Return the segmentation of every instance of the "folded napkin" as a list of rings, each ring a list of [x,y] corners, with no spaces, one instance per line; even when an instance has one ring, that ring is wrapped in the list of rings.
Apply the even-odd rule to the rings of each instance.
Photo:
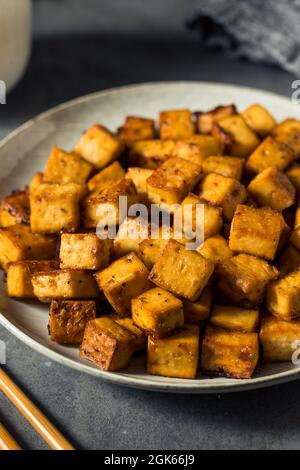
[[[300,76],[300,0],[287,0],[283,1],[271,0],[193,0],[195,5],[195,18],[191,23],[193,27],[199,28],[202,38],[207,45],[221,47],[227,51],[231,57],[236,58],[243,57],[255,61],[276,64],[286,70]]]

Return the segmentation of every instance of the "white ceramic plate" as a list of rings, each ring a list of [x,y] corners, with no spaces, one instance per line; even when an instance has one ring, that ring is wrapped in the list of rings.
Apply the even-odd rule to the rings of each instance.
[[[227,85],[198,82],[170,82],[129,86],[102,92],[80,98],[57,107],[28,122],[15,131],[0,143],[0,197],[27,184],[35,172],[43,169],[51,147],[54,144],[71,150],[83,131],[95,122],[103,123],[111,129],[116,129],[123,121],[126,115],[137,115],[155,117],[160,110],[174,108],[187,107],[193,110],[206,110],[221,104],[234,103],[241,109],[254,102],[264,104],[279,120],[291,116],[300,118],[300,109],[287,98],[255,89]],[[33,302],[19,302],[6,297],[4,278],[0,290],[0,322],[14,335],[39,352],[60,363],[117,384],[152,390],[197,393],[217,393],[262,387],[298,378],[300,371],[300,367],[288,363],[269,365],[250,380],[238,380],[222,378],[209,379],[201,376],[196,380],[176,379],[147,375],[142,358],[137,358],[128,370],[118,373],[110,373],[101,371],[88,362],[80,359],[77,348],[62,346],[49,341],[47,328],[49,307]]]

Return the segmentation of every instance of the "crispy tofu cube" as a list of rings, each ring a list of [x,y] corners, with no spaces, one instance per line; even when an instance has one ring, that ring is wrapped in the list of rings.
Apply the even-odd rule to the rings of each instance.
[[[210,134],[213,128],[213,124],[224,118],[237,114],[236,106],[232,104],[231,105],[219,106],[207,112],[196,112],[197,124],[197,128],[199,133],[204,134]]]
[[[80,221],[79,203],[83,193],[83,186],[76,183],[68,183],[60,185],[56,184],[50,184],[42,183],[30,193],[30,202],[31,218],[30,216],[31,229],[33,233],[57,233],[61,231],[66,231],[73,232],[78,228]]]
[[[204,242],[197,250],[203,257],[213,262],[214,263],[218,263],[224,260],[231,258],[234,254],[232,250],[228,247],[228,242],[225,238],[218,234],[205,240]]]
[[[92,320],[87,323],[82,344],[80,350],[81,357],[90,360],[103,370],[108,371],[116,371],[124,369],[128,364],[135,350],[135,337],[130,331],[109,318],[102,317]]]
[[[195,133],[194,122],[193,124],[192,113],[187,109],[183,109],[181,110],[172,110],[164,111],[160,112],[159,120],[159,124],[160,138],[163,140],[177,140],[191,137]]]
[[[282,218],[281,214],[267,207],[255,208],[244,205],[238,205],[235,212],[231,225],[229,244],[229,248],[234,251],[241,253],[246,253],[268,259],[273,260],[276,254],[282,231]]]
[[[117,135],[111,132],[103,126],[95,124],[83,134],[75,148],[75,152],[84,159],[99,169],[102,169],[114,161],[120,156],[124,149],[124,144]]]
[[[214,326],[229,330],[238,331],[247,333],[255,332],[257,328],[259,321],[259,309],[245,309],[238,307],[234,306],[222,305],[215,305],[212,310],[209,322]]]
[[[291,244],[289,244],[285,249],[279,259],[277,265],[278,270],[280,271],[280,276],[284,276],[289,273],[300,269],[300,252]]]
[[[196,325],[187,325],[183,331],[168,337],[160,339],[149,337],[148,340],[147,367],[148,374],[170,377],[189,379],[195,379],[197,372],[199,356],[199,327]]]
[[[78,233],[74,234],[66,233],[61,235],[60,256],[60,268],[62,269],[97,270],[105,268],[109,264],[113,241],[109,238],[101,239],[94,233]]]
[[[121,224],[127,214],[127,211],[130,206],[138,202],[138,198],[135,186],[131,180],[124,178],[118,182],[110,185],[110,186],[97,195],[92,194],[87,196],[83,201],[82,205],[83,211],[83,219],[84,225],[87,229],[98,227],[96,226],[103,227]],[[121,205],[119,197],[126,196],[127,198],[127,204]]]
[[[291,182],[295,188],[298,195],[300,195],[300,164],[294,163],[286,172],[286,174]]]
[[[115,161],[92,177],[88,182],[88,189],[91,191],[96,190],[96,193],[99,193],[113,184],[119,181],[125,177],[125,171],[118,161]]]
[[[174,294],[192,301],[196,301],[200,296],[204,288],[207,284],[214,270],[214,265],[211,261],[207,260],[198,253],[194,251],[188,250],[181,243],[170,239],[151,271],[149,278],[155,284],[173,293]]]
[[[74,182],[74,183],[83,184],[87,181],[93,169],[92,165],[74,153],[67,152],[57,147],[53,147],[46,165],[43,178],[45,183],[53,183],[62,184]]]
[[[269,284],[267,290],[266,299],[268,311],[277,317],[283,320],[291,320],[300,316],[300,271],[298,270],[289,274]]]
[[[122,141],[129,145],[136,141],[143,140],[154,139],[155,133],[155,124],[154,120],[150,119],[132,116],[126,117],[124,125],[119,129],[119,135]]]
[[[276,125],[276,121],[267,109],[262,106],[258,104],[252,104],[244,110],[241,114],[247,125],[257,134],[262,137],[264,137],[271,132]]]
[[[49,332],[51,340],[63,344],[81,344],[83,339],[84,332],[87,322],[96,318],[96,306],[95,301],[71,301],[73,300],[61,301],[53,300],[50,307]]]
[[[215,156],[213,155],[206,158],[203,163],[203,171],[205,175],[211,173],[216,173],[226,177],[235,178],[233,179],[239,180],[241,179],[243,168],[244,163],[244,159],[239,158],[235,157],[223,156]]]
[[[6,269],[9,263],[19,261],[31,259],[31,260],[40,259],[54,259],[56,252],[56,242],[53,237],[39,234],[33,234],[31,231],[29,226],[22,224],[18,224],[10,227],[0,229],[0,264]]]
[[[132,300],[132,318],[135,324],[148,335],[161,338],[178,328],[183,327],[184,323],[183,305],[182,301],[166,290],[156,287],[154,287],[136,298]]]
[[[297,157],[300,155],[300,120],[289,118],[281,123],[274,127],[271,134],[278,140],[288,145],[295,153]]]
[[[300,204],[296,212],[296,216],[295,220],[294,229],[291,236],[290,240],[297,249],[300,250]]]
[[[184,198],[195,186],[201,177],[201,167],[196,164],[180,158],[170,158],[156,170],[152,174],[147,180],[147,191],[149,200],[153,203],[161,205],[166,211],[172,212],[172,205],[181,203]]]
[[[8,196],[4,197],[1,204],[0,221],[0,226],[4,227],[8,227],[14,225],[23,223],[28,225],[30,222],[30,210],[29,197],[27,191],[17,191]]]
[[[30,193],[37,187],[41,184],[43,183],[44,175],[42,172],[37,172],[33,177],[30,183],[29,188],[29,193]]]
[[[188,300],[183,300],[183,304],[185,323],[192,324],[202,324],[202,322],[208,319],[210,311],[212,300],[212,291],[207,286],[203,291],[200,297],[196,302],[192,302]]]
[[[280,362],[291,361],[295,349],[293,345],[295,341],[299,341],[300,335],[300,320],[288,321],[284,321],[270,315],[266,315],[263,319],[259,336],[262,347],[263,355],[264,360],[272,362]]]
[[[226,117],[218,121],[218,123],[213,125],[212,135],[215,137],[220,139],[225,145],[225,154],[228,154],[232,156],[247,159],[258,145],[260,142],[257,136],[247,125],[244,120],[240,115],[237,114],[232,116]]]
[[[187,139],[177,141],[174,149],[173,156],[185,159],[200,165],[202,165],[206,158],[212,155],[219,155],[223,152],[223,147],[220,141],[212,136],[202,135],[194,135]]]
[[[221,207],[223,210],[223,214],[226,220],[230,221],[234,214],[237,205],[242,203],[246,200],[247,196],[246,190],[242,184],[236,180],[232,178],[225,177],[218,174],[212,173],[207,175],[201,183],[201,189],[200,196],[213,205]]]
[[[48,272],[40,272],[32,274],[32,280],[34,295],[43,302],[48,302],[52,299],[92,299],[98,297],[100,293],[96,283],[91,273],[81,270],[66,269],[62,270],[55,270]]]
[[[281,211],[293,205],[295,200],[295,189],[287,176],[274,167],[269,167],[260,173],[252,180],[247,188],[249,192],[261,206],[268,206],[275,210]]]
[[[279,274],[276,268],[270,265],[264,260],[248,254],[239,254],[227,260],[220,262],[217,268],[217,272],[220,277],[218,283],[218,289],[221,294],[235,304],[245,307],[259,305],[262,301],[267,284],[271,281],[277,278]]]
[[[129,316],[131,311],[131,300],[146,291],[154,287],[148,279],[149,271],[140,259],[133,252],[113,262],[108,268],[98,272],[95,275],[96,280],[100,288],[115,311],[124,316]]]
[[[113,254],[115,258],[119,258],[131,252],[139,252],[139,245],[143,240],[148,239],[150,230],[149,223],[140,217],[132,218],[127,217],[123,222],[119,228],[119,230],[113,242]]]
[[[156,262],[169,240],[158,237],[159,238],[151,238],[144,240],[139,244],[137,253],[139,257],[143,262],[148,269],[151,270],[153,266]]]
[[[33,288],[32,283],[32,275],[37,272],[45,272],[54,270],[58,268],[58,263],[53,260],[27,260],[23,261],[19,261],[10,263],[7,272],[7,289],[9,297],[22,298],[33,298],[34,296]]]
[[[147,347],[147,338],[143,331],[138,327],[133,322],[132,318],[127,317],[123,318],[117,317],[117,314],[115,319],[114,317],[114,321],[118,324],[130,331],[135,337],[135,352],[138,352],[145,351]]]
[[[204,220],[199,221],[204,224],[204,240],[218,233],[221,229],[223,225],[222,210],[220,207],[216,207],[202,199],[198,196],[191,193],[186,196],[181,205],[183,210],[183,206],[188,204],[192,204],[192,214],[193,218],[192,223],[192,229],[195,233],[197,227],[196,220],[197,209],[197,204],[201,204],[204,206],[203,211]]]
[[[202,345],[201,367],[204,372],[210,375],[230,377],[238,379],[248,379],[252,377],[258,363],[259,355],[259,342],[257,333],[245,333],[234,331],[227,331],[220,328],[208,326],[205,332],[205,336]]]
[[[263,141],[254,151],[250,156],[246,163],[246,169],[249,174],[255,174],[259,173],[263,171],[267,168],[273,166],[277,168],[278,170],[283,171],[294,161],[295,155],[292,149],[285,144],[276,140],[270,136],[267,136]]]
[[[126,177],[132,180],[136,188],[138,196],[139,203],[146,204],[144,205],[149,206],[150,204],[147,193],[147,184],[146,182],[148,178],[152,175],[153,171],[153,170],[147,168],[131,167],[127,170]]]
[[[133,167],[141,167],[151,169],[155,169],[157,168],[168,159],[173,156],[174,151],[176,143],[174,140],[157,140],[145,140],[134,142],[131,147],[129,154],[129,165]]]

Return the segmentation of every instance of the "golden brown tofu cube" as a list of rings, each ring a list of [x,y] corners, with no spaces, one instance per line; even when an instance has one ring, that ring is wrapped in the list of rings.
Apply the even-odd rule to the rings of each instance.
[[[234,303],[243,307],[256,306],[262,302],[264,293],[267,285],[270,281],[276,279],[279,273],[276,268],[270,265],[264,260],[248,254],[239,254],[227,260],[223,261],[218,265],[217,270],[219,277],[218,288],[221,294]]]
[[[226,177],[235,178],[233,179],[239,180],[241,179],[244,162],[244,159],[239,158],[235,157],[223,156],[216,156],[212,155],[205,159],[203,163],[203,171],[205,175],[211,173],[216,173]]]
[[[196,325],[186,325],[184,330],[176,334],[160,339],[149,337],[148,340],[147,367],[148,374],[170,377],[189,379],[195,379],[197,372],[199,356],[199,327]]]
[[[262,106],[258,104],[252,104],[244,110],[241,114],[247,125],[257,134],[262,137],[264,137],[271,132],[276,125],[276,121],[267,109]]]
[[[4,227],[8,227],[14,225],[23,223],[28,225],[30,222],[30,210],[29,197],[27,191],[18,191],[8,196],[4,197],[1,204],[0,221],[0,226]]]
[[[132,300],[132,318],[135,324],[148,335],[161,338],[178,328],[183,327],[184,323],[183,305],[182,301],[166,290],[156,287],[154,287],[136,298]]]
[[[111,305],[119,314],[126,316],[130,315],[131,309],[131,300],[146,291],[154,287],[148,279],[149,271],[140,259],[133,252],[113,262],[108,268],[95,274],[96,281]]]
[[[46,165],[44,173],[44,183],[53,183],[62,184],[74,182],[74,183],[83,184],[87,181],[93,169],[93,166],[74,153],[67,152],[57,147],[53,147]]]
[[[295,220],[294,229],[291,236],[290,240],[297,249],[300,250],[300,204],[296,212],[296,216]]]
[[[113,242],[113,254],[115,258],[119,258],[131,252],[135,252],[137,253],[139,249],[139,245],[143,240],[148,239],[150,230],[149,226],[148,221],[144,220],[139,217],[133,218],[127,217],[120,226],[117,234]]]
[[[114,161],[120,156],[124,149],[124,144],[117,135],[111,132],[103,126],[95,124],[83,134],[75,148],[75,152],[84,159],[99,169],[102,169]]]
[[[205,240],[204,242],[197,250],[203,257],[213,262],[214,263],[218,263],[224,260],[231,258],[234,254],[232,250],[228,247],[228,242],[225,238],[218,234]]]
[[[18,224],[10,227],[0,229],[0,263],[5,270],[10,262],[20,261],[29,259],[33,260],[38,259],[54,259],[56,252],[56,242],[53,237],[39,234],[33,234],[31,231],[29,226],[22,224]]]
[[[30,194],[30,200],[31,218],[30,216],[31,229],[33,233],[57,233],[61,231],[66,231],[73,232],[78,228],[80,221],[79,203],[83,193],[83,186],[76,183],[68,183],[60,185],[56,184],[50,184],[42,183]]]
[[[125,171],[119,162],[115,161],[92,177],[88,182],[88,189],[91,191],[96,190],[98,193],[105,189],[111,185],[117,182],[125,177]]]
[[[208,326],[205,332],[205,336],[202,345],[201,367],[204,372],[210,375],[230,377],[238,379],[248,379],[252,377],[257,365],[259,357],[259,342],[257,333],[245,333],[234,331],[227,331],[220,328]]]
[[[276,254],[282,231],[282,218],[281,214],[267,207],[255,208],[244,205],[238,205],[235,212],[231,225],[229,244],[230,249],[237,252],[242,252],[268,259],[273,260]]]
[[[201,183],[201,189],[200,196],[207,201],[214,205],[222,208],[224,217],[228,222],[232,219],[237,205],[244,202],[247,196],[246,191],[243,185],[235,179],[222,176],[222,175],[212,173],[207,175]]]
[[[292,149],[285,144],[281,142],[277,141],[270,136],[267,136],[263,141],[254,151],[250,156],[246,163],[246,169],[249,174],[255,174],[259,173],[263,171],[267,168],[273,166],[277,168],[278,170],[283,171],[294,161],[295,155]]]
[[[293,205],[295,200],[295,189],[287,176],[274,167],[269,167],[257,175],[251,182],[247,188],[249,192],[261,206],[268,206],[275,210],[281,211]]]
[[[291,182],[295,188],[298,195],[300,195],[300,164],[294,163],[286,172],[286,174]]]
[[[216,124],[213,127],[212,135],[224,142],[225,148],[225,153],[235,157],[248,158],[260,142],[257,136],[247,125],[244,120],[240,115],[236,114],[222,119]]]
[[[53,300],[50,307],[49,332],[51,340],[63,344],[81,344],[83,339],[84,332],[87,322],[96,318],[96,306],[95,301],[61,301]]]
[[[68,269],[97,270],[105,268],[109,264],[112,247],[112,240],[108,238],[104,239],[100,239],[95,233],[80,233],[76,234],[62,234],[61,238],[60,253],[60,269]]]
[[[126,174],[126,178],[128,178],[132,180],[136,188],[138,196],[138,199],[139,203],[145,204],[147,206],[151,205],[150,204],[147,193],[147,184],[146,182],[148,178],[152,175],[153,171],[153,170],[147,168],[131,167],[128,170]]]
[[[81,357],[90,360],[103,370],[108,371],[116,371],[124,369],[128,364],[135,350],[135,337],[130,331],[109,318],[102,317],[92,320],[87,323],[82,344],[80,350]]]
[[[168,159],[173,156],[174,151],[176,143],[174,140],[160,140],[156,139],[154,140],[145,140],[134,142],[131,147],[129,154],[129,165],[133,167],[141,167],[151,169],[155,169],[157,168]]]
[[[141,329],[135,325],[132,319],[132,318],[127,317],[123,318],[121,318],[116,315],[116,316],[117,317],[112,319],[118,324],[130,331],[135,337],[135,352],[138,352],[145,351],[147,347],[147,337]]]
[[[274,127],[272,131],[272,135],[278,140],[288,145],[295,153],[297,157],[300,155],[300,120],[289,118],[281,123]]]
[[[161,205],[166,211],[172,212],[172,205],[175,204],[181,203],[184,198],[195,186],[201,177],[201,167],[196,164],[180,158],[170,158],[156,170],[152,174],[147,180],[147,191],[149,200],[153,203]]]
[[[226,117],[232,116],[237,113],[235,105],[231,104],[232,105],[219,106],[207,112],[196,112],[197,124],[197,128],[199,133],[204,134],[210,134],[213,128],[213,124]]]
[[[32,275],[32,282],[35,296],[43,302],[47,302],[52,299],[93,299],[100,295],[97,285],[91,273],[81,270],[65,269],[63,270],[56,270],[48,272],[40,272]]]
[[[256,331],[259,321],[259,309],[245,309],[238,307],[234,306],[222,305],[215,305],[211,311],[210,322],[214,326],[229,330],[245,332],[251,333]]]
[[[192,324],[200,324],[204,321],[208,319],[210,311],[212,300],[212,291],[207,286],[203,291],[200,297],[197,301],[193,302],[187,300],[183,300],[183,304],[185,323]]]
[[[97,195],[92,194],[87,196],[83,201],[82,205],[83,211],[83,221],[86,228],[104,227],[113,225],[114,226],[121,224],[126,216],[128,208],[132,205],[138,202],[138,198],[135,186],[131,180],[124,178],[118,182],[110,185],[110,186]],[[127,202],[122,206],[119,198],[123,196],[127,197]]]
[[[268,311],[277,317],[283,320],[291,320],[300,316],[300,271],[295,271],[269,284],[267,290],[266,299]]]
[[[187,139],[177,141],[174,149],[173,156],[185,159],[200,165],[202,165],[206,158],[212,155],[219,155],[223,152],[223,147],[221,141],[211,136],[205,135],[194,135]]]
[[[168,241],[167,239],[157,238],[150,238],[142,241],[139,245],[137,254],[146,266],[147,268],[151,270],[153,266],[156,262],[158,258],[161,254]]]
[[[282,276],[284,276],[289,273],[300,269],[300,252],[291,244],[289,244],[285,249],[279,259],[279,260],[277,264],[277,268],[279,269],[281,277]]]
[[[132,116],[127,116],[124,124],[119,130],[119,135],[122,141],[129,145],[136,141],[143,140],[154,139],[155,133],[155,124],[154,120],[150,119]]]
[[[163,140],[177,140],[191,137],[195,133],[194,122],[193,124],[192,113],[187,109],[183,109],[181,110],[172,110],[164,111],[160,112],[159,120],[159,124],[160,138]]]
[[[43,183],[44,175],[42,172],[37,172],[33,177],[30,183],[29,188],[29,193],[30,193],[37,187],[41,184]]]
[[[270,315],[266,315],[263,319],[259,336],[262,347],[263,355],[264,360],[272,362],[283,362],[292,360],[292,356],[295,351],[294,343],[300,339],[300,320],[288,321],[284,321]]]
[[[211,261],[207,260],[195,251],[187,250],[185,246],[174,240],[169,240],[161,255],[153,267],[150,274],[149,279],[157,285],[173,293],[174,294],[192,301],[198,300],[204,288],[208,282],[214,270],[214,265]]]
[[[194,194],[191,193],[186,196],[181,205],[183,212],[184,210],[184,206],[188,204],[192,205],[192,218],[193,216],[192,225],[192,230],[195,232],[197,228],[196,220],[197,210],[197,205],[199,204],[203,205],[203,214],[204,220],[199,222],[204,224],[203,231],[204,229],[204,240],[218,233],[221,229],[223,225],[222,210],[220,207],[216,207],[202,199]]]
[[[32,283],[32,275],[37,272],[45,272],[54,270],[58,268],[58,262],[51,260],[27,260],[23,261],[19,261],[10,263],[7,271],[7,289],[9,297],[22,298],[33,298],[34,296],[33,288]]]

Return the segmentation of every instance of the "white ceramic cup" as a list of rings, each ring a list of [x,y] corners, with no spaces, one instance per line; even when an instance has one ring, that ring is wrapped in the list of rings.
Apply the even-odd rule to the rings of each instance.
[[[27,66],[31,48],[31,23],[32,9],[31,0],[0,0],[0,80],[5,83],[7,91],[11,90],[14,86],[21,78]]]

